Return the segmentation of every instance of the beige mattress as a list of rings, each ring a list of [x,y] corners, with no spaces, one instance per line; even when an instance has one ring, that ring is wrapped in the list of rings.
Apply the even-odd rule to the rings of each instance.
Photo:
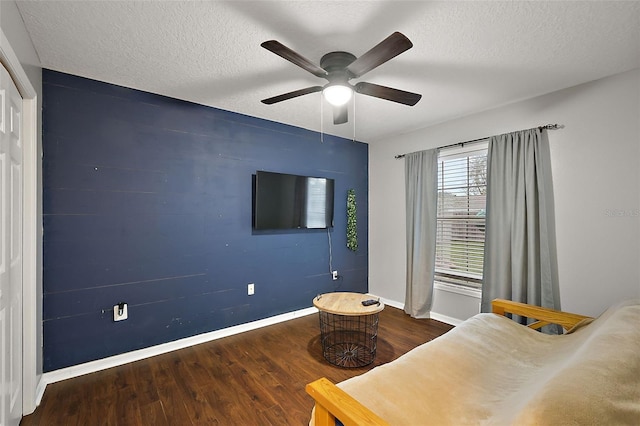
[[[519,325],[505,317],[492,314],[480,314],[468,320],[448,333],[409,352],[394,361],[337,385],[392,425],[462,425],[469,424],[568,425],[640,424],[640,301],[630,301],[609,310],[600,317],[568,334],[557,336],[546,335]]]

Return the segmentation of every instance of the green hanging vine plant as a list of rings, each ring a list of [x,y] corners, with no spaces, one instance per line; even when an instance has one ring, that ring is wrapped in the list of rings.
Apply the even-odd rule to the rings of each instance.
[[[358,247],[357,236],[357,232],[356,213],[357,215],[356,203],[355,190],[350,188],[347,192],[347,244],[346,244],[349,249],[353,251],[356,251]]]

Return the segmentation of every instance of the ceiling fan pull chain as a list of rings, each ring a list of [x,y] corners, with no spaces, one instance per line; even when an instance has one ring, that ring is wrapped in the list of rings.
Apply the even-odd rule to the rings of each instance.
[[[356,138],[356,97],[354,97],[353,100],[353,141],[355,144]]]
[[[320,108],[321,112],[320,117],[321,121],[320,126],[320,135],[321,143],[324,143],[323,120],[324,122],[323,115],[323,99],[321,95],[320,98]]]

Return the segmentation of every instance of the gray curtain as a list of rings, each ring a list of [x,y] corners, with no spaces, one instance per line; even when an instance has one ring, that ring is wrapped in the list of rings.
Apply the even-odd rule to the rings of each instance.
[[[407,265],[406,276],[406,290],[404,311],[415,318],[429,318],[432,301],[435,260],[437,196],[437,169],[438,149],[432,149],[405,155],[406,220]]]
[[[485,250],[482,295],[482,312],[491,312],[490,301],[496,297],[560,310],[555,235],[554,212],[549,145],[546,132],[537,128],[492,137],[489,142],[487,165],[487,196]]]

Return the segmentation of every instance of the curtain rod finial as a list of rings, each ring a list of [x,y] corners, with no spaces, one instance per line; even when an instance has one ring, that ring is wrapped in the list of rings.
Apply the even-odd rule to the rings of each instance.
[[[549,124],[542,126],[539,127],[540,130],[546,129],[549,130],[554,130],[563,129],[565,126],[561,124],[557,124]]]

